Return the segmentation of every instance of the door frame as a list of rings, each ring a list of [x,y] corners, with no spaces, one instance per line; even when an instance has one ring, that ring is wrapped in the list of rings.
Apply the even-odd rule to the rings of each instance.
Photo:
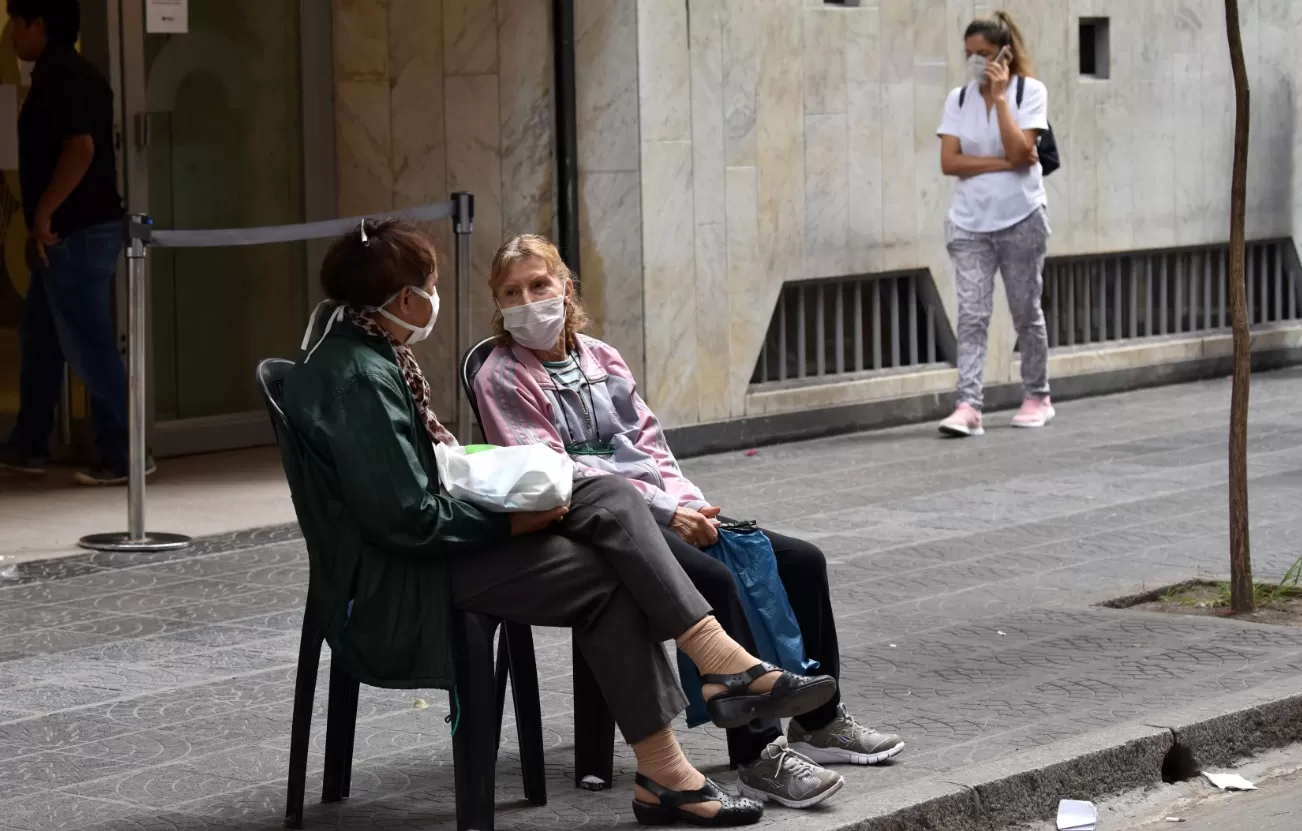
[[[333,70],[333,25],[331,4],[310,0],[294,0],[298,6],[301,127],[305,221],[333,218],[337,212]],[[145,0],[108,0],[110,20],[117,18],[117,38],[111,37],[110,53],[119,56],[113,79],[119,118],[118,168],[128,212],[149,213],[147,126],[142,116],[146,111],[146,73],[144,63],[144,26]],[[260,410],[158,422],[152,359],[149,363],[147,403],[151,452],[158,457],[190,455],[274,444],[275,439],[265,412]],[[308,242],[304,278],[309,309],[320,299],[320,290],[316,278],[328,241]],[[118,325],[120,340],[125,345],[127,315],[125,263],[121,264],[118,277]],[[153,354],[153,308],[148,308],[148,350]],[[248,367],[249,384],[253,384],[254,367]]]

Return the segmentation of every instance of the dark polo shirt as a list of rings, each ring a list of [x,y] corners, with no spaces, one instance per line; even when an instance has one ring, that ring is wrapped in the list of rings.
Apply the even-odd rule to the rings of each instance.
[[[98,224],[119,219],[123,214],[122,200],[117,188],[113,128],[114,106],[112,88],[91,63],[74,49],[50,44],[37,61],[32,73],[32,82],[19,119],[19,167],[22,201],[28,228],[32,227],[36,206],[51,182],[66,139],[89,134],[94,141],[94,158],[83,179],[52,216],[52,232],[62,236]]]

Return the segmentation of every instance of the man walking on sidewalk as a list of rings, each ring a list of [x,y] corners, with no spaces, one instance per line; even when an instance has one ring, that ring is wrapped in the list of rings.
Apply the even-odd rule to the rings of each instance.
[[[78,482],[92,486],[126,482],[128,438],[127,376],[118,350],[111,306],[112,286],[122,247],[122,201],[117,188],[113,135],[113,95],[110,85],[76,48],[80,25],[79,0],[7,0],[11,39],[20,60],[34,62],[31,87],[19,117],[19,168],[23,208],[30,237],[29,258],[32,274],[21,330],[21,404],[16,426],[0,458],[0,466],[23,473],[43,474],[65,361],[89,389],[100,457],[99,466],[77,474]]]

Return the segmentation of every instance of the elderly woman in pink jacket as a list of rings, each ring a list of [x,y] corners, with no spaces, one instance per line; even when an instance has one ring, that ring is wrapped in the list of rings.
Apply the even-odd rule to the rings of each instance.
[[[581,333],[588,321],[567,268],[550,240],[525,234],[507,241],[498,251],[491,266],[490,286],[499,311],[494,321],[499,343],[474,380],[486,440],[499,445],[546,443],[575,460],[578,477],[616,475],[631,481],[640,491],[675,557],[712,607],[725,632],[754,652],[755,644],[731,571],[703,551],[717,540],[720,511],[682,473],[654,415],[639,394],[631,371],[615,348]],[[785,737],[779,722],[759,722],[730,732],[729,741],[744,795],[793,807],[817,805],[842,787],[842,777],[820,766],[828,763],[877,764],[899,753],[905,745],[898,736],[881,734],[857,722],[840,702],[839,694],[824,706],[792,720]],[[819,662],[821,672],[839,677],[839,655],[825,559],[820,550],[808,542],[765,531],[774,549],[778,571],[801,631],[807,657]]]

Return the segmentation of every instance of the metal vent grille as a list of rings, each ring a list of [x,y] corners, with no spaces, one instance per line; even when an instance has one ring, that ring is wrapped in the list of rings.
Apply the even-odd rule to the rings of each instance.
[[[954,359],[954,338],[928,271],[897,273],[789,283],[783,287],[752,378],[753,385],[845,376],[858,373],[950,362]]]
[[[1050,347],[1068,347],[1122,340],[1215,331],[1230,326],[1226,276],[1228,251],[1227,245],[1167,251],[1056,259],[1045,263],[1043,304]],[[1298,270],[1291,240],[1271,240],[1248,243],[1246,255],[1249,318],[1253,326],[1299,319]]]

